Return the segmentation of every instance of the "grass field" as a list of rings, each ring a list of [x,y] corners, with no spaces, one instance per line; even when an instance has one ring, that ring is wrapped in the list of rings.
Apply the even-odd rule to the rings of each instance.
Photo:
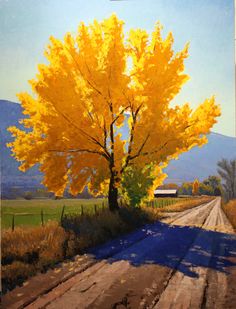
[[[64,215],[69,214],[81,214],[83,207],[83,214],[93,214],[95,211],[95,205],[98,212],[102,207],[107,208],[107,199],[99,199],[63,199],[55,200],[51,199],[13,200],[1,200],[2,224],[2,228],[4,229],[12,227],[13,215],[14,213],[14,226],[37,226],[42,224],[42,211],[43,213],[43,222],[45,223],[50,220],[54,220],[59,221],[61,217],[63,207],[64,205]],[[148,206],[158,208],[164,208],[173,204],[174,204],[183,199],[179,198],[158,198],[151,202],[149,202]]]
[[[107,201],[104,199],[62,199],[58,200],[46,199],[36,199],[32,200],[2,200],[1,203],[2,224],[2,228],[6,229],[12,226],[12,220],[13,214],[15,214],[14,219],[15,226],[34,226],[41,225],[42,220],[41,213],[43,210],[43,219],[44,223],[50,220],[54,220],[59,221],[61,217],[63,206],[65,206],[64,211],[64,215],[69,214],[80,214],[83,206],[83,212],[86,214],[90,214],[94,213],[94,207],[95,203],[98,211],[103,207],[107,207]]]

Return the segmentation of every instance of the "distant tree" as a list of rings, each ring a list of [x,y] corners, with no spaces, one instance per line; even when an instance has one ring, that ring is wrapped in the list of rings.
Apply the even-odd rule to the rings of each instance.
[[[168,184],[164,184],[158,187],[158,189],[179,189],[179,186],[177,184],[173,183],[166,183]]]
[[[33,193],[29,191],[28,191],[24,193],[24,199],[29,200],[31,200],[33,197]]]
[[[193,184],[190,182],[184,182],[180,188],[179,190],[179,194],[186,195],[191,195],[192,193],[192,188]]]
[[[214,191],[212,187],[208,184],[206,184],[203,182],[204,183],[199,183],[199,194],[202,195],[214,195]]]
[[[223,186],[225,198],[228,200],[231,199],[236,198],[236,159],[232,160],[223,159],[217,163],[218,167],[218,172],[221,177],[223,180],[224,181]]]
[[[199,191],[199,183],[198,179],[195,179],[193,183],[192,190],[192,194],[194,195],[198,195]]]
[[[217,176],[212,175],[203,181],[203,184],[210,188],[209,192],[207,194],[211,195],[215,195],[217,196],[221,195],[222,187],[221,182],[221,178]]]

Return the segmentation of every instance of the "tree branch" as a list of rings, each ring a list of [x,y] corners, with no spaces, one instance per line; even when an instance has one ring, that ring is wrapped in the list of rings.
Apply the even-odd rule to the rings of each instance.
[[[85,152],[89,153],[98,154],[104,157],[108,160],[109,160],[109,159],[104,152],[99,151],[95,150],[85,149],[66,149],[68,150],[64,149],[65,150],[57,149],[49,149],[48,152],[52,152],[65,153],[74,153]]]
[[[134,132],[137,116],[143,104],[142,102],[134,113],[133,108],[133,106],[132,106],[130,101],[128,100],[130,105],[131,111],[131,113],[133,120],[130,132],[130,137],[129,141],[128,150],[125,162],[121,170],[121,172],[122,174],[124,170],[128,165],[130,160],[132,149],[133,140],[134,136]]]
[[[150,133],[148,133],[146,137],[141,146],[136,155],[132,156],[130,156],[130,160],[132,160],[139,156],[141,153],[141,152],[143,149],[147,141],[150,136]]]
[[[113,119],[112,123],[114,124],[125,111],[126,110],[131,106],[129,105],[127,106],[121,110],[119,114]]]

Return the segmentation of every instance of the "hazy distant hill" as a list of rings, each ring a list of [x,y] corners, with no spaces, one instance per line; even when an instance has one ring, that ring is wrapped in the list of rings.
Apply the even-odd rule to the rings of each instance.
[[[169,176],[166,182],[175,182],[180,183],[184,181],[191,181],[196,177],[200,179],[200,180],[212,174],[216,174],[216,165],[217,161],[224,157],[229,159],[236,157],[236,138],[226,136],[215,133],[211,133],[208,138],[209,139],[209,143],[201,148],[195,148],[187,153],[181,155],[179,159],[171,162],[166,171]],[[42,177],[35,167],[25,173],[23,173],[18,170],[18,164],[10,155],[10,150],[4,145],[11,140],[11,136],[9,132],[7,132],[6,128],[11,125],[18,125],[18,120],[22,118],[22,110],[19,104],[4,100],[0,100],[0,119],[1,141],[1,158],[2,190],[12,186],[31,187],[38,186]]]
[[[183,153],[179,158],[179,160],[173,160],[165,170],[169,176],[168,182],[173,180],[175,182],[181,183],[184,181],[192,181],[196,177],[202,180],[210,175],[213,175],[217,173],[217,162],[224,157],[224,158],[231,159],[236,158],[236,138],[223,135],[215,133],[208,134],[208,144],[204,145],[202,148],[196,147],[186,153]]]
[[[8,188],[13,186],[28,189],[32,187],[38,187],[42,178],[42,177],[36,167],[24,173],[18,170],[19,163],[15,159],[11,157],[11,153],[10,149],[6,147],[6,143],[12,140],[11,134],[6,130],[8,126],[15,125],[20,127],[18,120],[23,118],[21,105],[19,104],[4,100],[0,100],[0,128],[1,150],[1,174],[2,192],[5,192]]]

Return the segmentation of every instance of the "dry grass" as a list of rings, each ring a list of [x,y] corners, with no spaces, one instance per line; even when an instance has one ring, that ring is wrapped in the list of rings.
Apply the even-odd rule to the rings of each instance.
[[[172,205],[167,206],[159,210],[161,212],[178,212],[186,210],[200,205],[205,203],[209,202],[215,198],[216,197],[208,196],[201,196],[197,197],[191,198],[181,200],[176,203]]]
[[[64,217],[61,226],[56,222],[48,222],[44,227],[24,228],[16,228],[13,232],[9,229],[4,231],[2,237],[2,276],[3,292],[13,289],[17,285],[21,284],[29,277],[40,271],[44,271],[58,263],[78,253],[83,253],[86,249],[133,230],[147,223],[155,222],[159,217],[157,209],[147,208],[138,209],[123,207],[117,212],[112,213],[106,209],[100,212],[96,215],[68,215]]]
[[[234,229],[236,230],[236,199],[232,200],[230,200],[227,204],[223,204],[222,207],[227,217],[231,223]]]
[[[64,245],[68,237],[68,235],[63,228],[59,226],[57,222],[50,222],[43,227],[38,227],[26,229],[20,228],[16,228],[14,232],[7,230],[3,232],[2,237],[2,277],[3,289],[11,289],[17,284],[21,283],[28,277],[33,275],[38,271],[44,271],[48,268],[63,260],[65,255]]]

